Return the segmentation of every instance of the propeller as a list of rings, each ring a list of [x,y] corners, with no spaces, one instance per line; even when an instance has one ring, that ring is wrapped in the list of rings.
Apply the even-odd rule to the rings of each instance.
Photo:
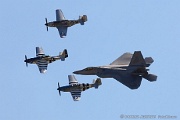
[[[60,87],[59,81],[58,83],[58,89],[57,89],[59,92],[60,97],[61,96]]]
[[[27,56],[25,54],[25,57],[26,67],[28,67],[28,64],[26,60],[27,60]]]
[[[45,24],[47,28],[47,32],[48,30],[48,23],[47,18],[45,18],[46,24]]]

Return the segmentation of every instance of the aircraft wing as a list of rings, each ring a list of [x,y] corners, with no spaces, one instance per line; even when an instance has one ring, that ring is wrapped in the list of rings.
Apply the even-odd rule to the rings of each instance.
[[[63,38],[67,35],[67,31],[68,27],[62,26],[58,27],[57,28],[59,32],[60,37]]]
[[[75,77],[74,75],[68,75],[69,83],[69,85],[78,84],[78,82]]]
[[[36,64],[37,64],[39,69],[40,73],[45,73],[47,70],[48,65],[48,61],[44,60],[38,60]]]
[[[81,91],[71,91],[71,94],[74,101],[79,101],[81,96]]]
[[[43,50],[42,47],[36,47],[36,56],[40,56],[45,55]]]
[[[74,101],[79,101],[81,96],[81,90],[79,89],[80,90],[76,89],[78,90],[72,90],[71,93],[72,97]],[[78,82],[75,77],[74,75],[68,75],[69,83],[71,85],[78,84]]]
[[[65,18],[62,11],[59,9],[57,9],[56,12],[56,21],[60,21],[65,20]]]
[[[132,58],[133,54],[129,53],[125,53],[122,55],[110,64],[111,65],[129,65],[130,62]]]
[[[125,74],[123,75],[119,75],[112,77],[115,79],[120,82],[124,85],[131,89],[135,89],[139,88],[140,84],[141,86],[142,77],[141,76],[137,76],[129,74]]]

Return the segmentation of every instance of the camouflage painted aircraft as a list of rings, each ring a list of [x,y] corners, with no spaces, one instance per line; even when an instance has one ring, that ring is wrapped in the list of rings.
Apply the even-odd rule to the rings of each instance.
[[[65,48],[63,52],[59,52],[61,53],[57,56],[53,56],[45,55],[43,49],[39,47],[36,47],[36,57],[27,59],[27,57],[25,54],[25,58],[24,62],[26,62],[26,66],[28,66],[28,63],[33,64],[37,64],[37,65],[39,69],[40,73],[44,73],[48,70],[47,69],[48,64],[60,59],[62,60],[60,61],[64,61],[68,56],[67,50]]]
[[[81,92],[93,87],[95,87],[97,89],[102,83],[101,84],[101,79],[99,78],[98,77],[95,81],[94,79],[92,84],[87,83],[85,84],[86,83],[79,84],[74,75],[68,75],[69,83],[69,85],[60,87],[59,83],[58,82],[58,86],[57,90],[59,91],[59,95],[61,95],[60,91],[66,92],[70,92],[74,101],[79,101],[81,96]]]
[[[76,24],[81,23],[79,24],[84,25],[84,22],[88,21],[87,20],[87,16],[85,15],[81,16],[80,15],[78,20],[66,20],[64,16],[62,11],[59,9],[57,9],[56,12],[56,21],[50,22],[47,21],[47,17],[45,20],[46,20],[45,26],[46,24],[47,30],[48,32],[48,27],[56,27],[58,29],[60,37],[63,38],[67,35],[67,31],[68,27],[70,27]]]
[[[129,53],[125,53],[109,65],[96,67],[88,67],[82,70],[72,72],[75,74],[88,75],[96,75],[101,78],[113,78],[120,82],[124,85],[131,89],[138,89],[141,83],[143,77],[144,78],[151,82],[154,81],[156,81],[157,77],[156,75],[150,74],[147,72],[150,70],[145,67],[149,67],[154,61],[151,57],[147,57],[144,59],[142,55],[141,51],[135,51],[134,54]]]

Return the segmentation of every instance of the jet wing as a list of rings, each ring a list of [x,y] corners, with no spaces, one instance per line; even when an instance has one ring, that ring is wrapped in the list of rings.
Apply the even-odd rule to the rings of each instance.
[[[71,91],[71,94],[74,101],[79,101],[81,96],[81,91]]]
[[[37,63],[36,63],[39,69],[40,73],[45,73],[47,71],[48,61],[44,60],[38,60]]]
[[[61,26],[59,27],[57,27],[57,28],[59,32],[60,37],[63,38],[67,35],[67,28],[69,27]]]
[[[139,88],[140,84],[141,85],[142,78],[143,77],[129,74],[123,74],[125,75],[120,75],[113,77],[115,79],[120,82],[124,85],[131,89],[135,89]]]
[[[129,53],[125,53],[122,55],[110,64],[111,65],[129,65],[130,62],[132,58],[133,54]]]

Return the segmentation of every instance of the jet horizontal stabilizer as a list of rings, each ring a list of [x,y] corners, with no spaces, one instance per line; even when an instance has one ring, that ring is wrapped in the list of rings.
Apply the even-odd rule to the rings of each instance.
[[[155,61],[151,58],[153,57],[146,57],[145,59],[146,67],[148,67]]]
[[[156,81],[157,80],[157,76],[153,74],[149,74],[145,76],[142,77],[144,78],[151,82]]]

